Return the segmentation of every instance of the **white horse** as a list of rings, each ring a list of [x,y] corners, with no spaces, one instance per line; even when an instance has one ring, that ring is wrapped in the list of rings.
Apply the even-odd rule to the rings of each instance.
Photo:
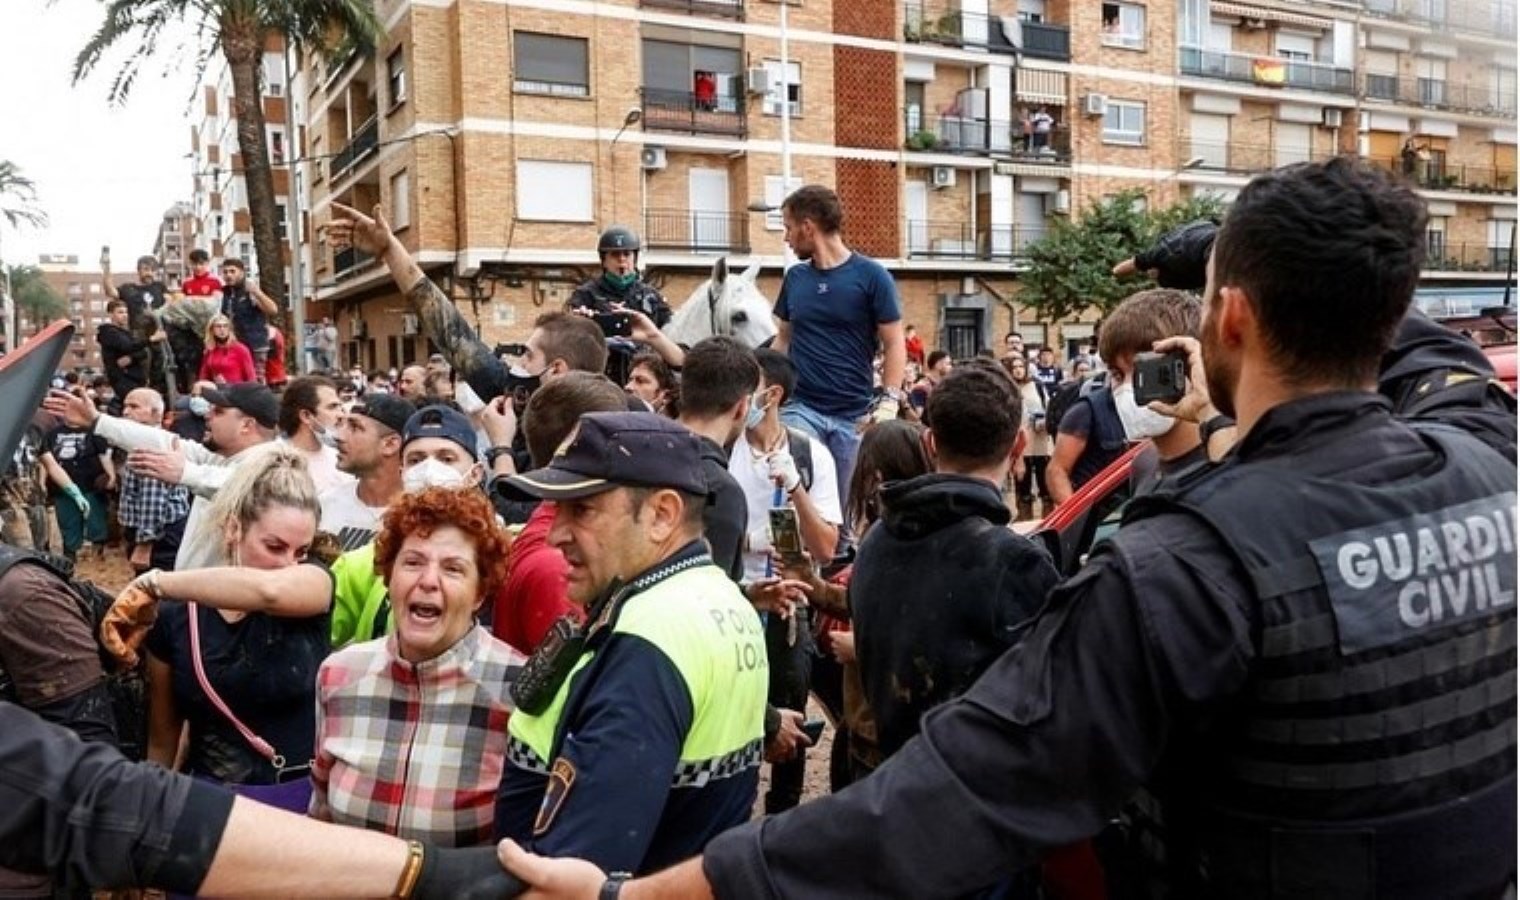
[[[731,274],[725,256],[715,262],[711,278],[696,289],[663,329],[664,334],[677,343],[690,346],[705,338],[719,335],[732,337],[753,349],[774,337],[777,330],[772,318],[772,304],[754,285],[761,263],[755,262],[741,274]]]

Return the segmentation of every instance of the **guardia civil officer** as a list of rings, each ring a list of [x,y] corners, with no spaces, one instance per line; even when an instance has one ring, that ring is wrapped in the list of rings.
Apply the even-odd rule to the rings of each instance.
[[[702,534],[708,492],[698,438],[683,425],[652,413],[588,413],[546,467],[510,477],[511,484],[557,506],[547,543],[564,553],[569,599],[587,609],[585,634],[566,633],[560,625],[540,647],[512,691],[518,705],[509,724],[509,763],[498,798],[497,834],[529,842],[542,854],[586,857],[611,871],[650,872],[699,852],[711,837],[748,819],[756,795],[768,680],[764,634],[758,615],[732,580],[712,560]]]
[[[1238,421],[1240,440],[1221,463],[1148,499],[1079,573],[1053,591],[1026,640],[1006,653],[963,698],[928,713],[916,738],[870,778],[839,794],[724,834],[707,845],[704,858],[624,886],[621,895],[752,897],[964,896],[1037,859],[1049,848],[1093,835],[1142,787],[1167,829],[1154,870],[1173,896],[1335,898],[1498,897],[1515,870],[1515,463],[1456,428],[1399,422],[1375,390],[1379,364],[1411,299],[1424,255],[1424,203],[1392,177],[1350,158],[1258,175],[1239,195],[1214,243],[1195,372],[1219,410]],[[508,866],[556,896],[589,896],[605,879],[585,863],[531,858],[504,846]]]
[[[579,285],[565,304],[568,310],[585,310],[594,315],[609,340],[609,356],[606,373],[616,384],[624,384],[628,379],[632,355],[638,347],[630,340],[634,331],[634,324],[616,315],[625,309],[642,314],[656,329],[663,328],[670,320],[672,313],[663,295],[640,277],[638,265],[642,245],[639,235],[626,226],[614,225],[605,229],[599,237],[597,248],[602,269],[599,275]],[[681,360],[675,348],[655,346],[672,365],[679,366]]]

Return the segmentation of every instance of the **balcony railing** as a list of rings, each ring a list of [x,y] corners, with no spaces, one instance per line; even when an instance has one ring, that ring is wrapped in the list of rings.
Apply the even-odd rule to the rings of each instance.
[[[1184,138],[1178,142],[1177,159],[1203,160],[1191,166],[1190,170],[1239,174],[1252,174],[1291,164],[1326,160],[1336,155],[1334,152],[1310,151],[1274,147],[1270,143],[1226,142],[1203,141]]]
[[[1478,85],[1426,78],[1411,78],[1368,73],[1363,78],[1363,95],[1366,99],[1494,116],[1513,117],[1516,112],[1516,94],[1513,89],[1505,91],[1499,90],[1490,85]]]
[[[641,89],[643,122],[645,130],[676,131],[697,134],[713,134],[741,136],[746,134],[745,100],[742,96],[699,96],[694,93],[645,87]]]
[[[1070,34],[1068,26],[1023,21],[1019,23],[1019,34],[1013,42],[1027,57],[1065,61],[1070,60]]]
[[[904,40],[915,43],[935,43],[958,47],[975,47],[1011,53],[1016,49],[1004,33],[1000,20],[983,14],[967,12],[910,0],[904,4]]]
[[[745,16],[743,0],[640,0],[639,5],[643,8],[648,8],[674,10],[699,15],[707,15],[738,20],[743,20]]]
[[[1033,163],[1066,164],[1071,161],[1070,131],[1066,125],[1056,125],[1046,134],[1023,135],[1021,123],[950,115],[926,115],[915,109],[904,110],[905,147],[909,150],[940,153],[1006,156]]]
[[[651,249],[686,251],[694,253],[749,253],[748,214],[720,213],[673,209],[651,209],[645,213],[644,244]]]
[[[1351,69],[1338,68],[1328,64],[1266,56],[1259,56],[1193,47],[1181,47],[1179,53],[1182,74],[1213,78],[1272,87],[1286,87],[1349,94],[1355,93],[1354,73]]]
[[[1427,235],[1427,258],[1423,269],[1428,272],[1466,272],[1505,273],[1509,270],[1511,249],[1507,247],[1494,247],[1477,243],[1446,243],[1428,239],[1432,236]]]
[[[1459,31],[1503,38],[1513,38],[1516,28],[1516,6],[1512,3],[1486,2],[1464,2],[1460,0],[1365,0],[1364,8],[1370,15],[1424,25],[1436,31]]]
[[[351,247],[333,252],[333,277],[335,281],[343,281],[356,275],[375,263],[375,256]]]
[[[336,178],[354,166],[376,148],[378,141],[378,119],[373,116],[355,132],[347,145],[330,160],[329,167],[330,178]]]
[[[1422,160],[1417,158],[1391,157],[1367,157],[1369,163],[1405,175],[1418,187],[1428,190],[1461,191],[1482,194],[1517,194],[1516,171],[1484,166],[1450,164],[1437,159]]]
[[[1026,258],[1028,247],[1046,234],[1045,228],[1013,225],[981,228],[962,222],[923,220],[906,220],[905,225],[907,256],[912,259],[983,261],[1010,261]]]

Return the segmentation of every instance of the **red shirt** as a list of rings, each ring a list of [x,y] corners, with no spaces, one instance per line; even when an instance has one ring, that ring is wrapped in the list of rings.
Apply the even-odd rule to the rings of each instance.
[[[191,276],[182,282],[182,291],[186,296],[197,297],[209,297],[223,290],[223,283],[215,275],[208,274]]]
[[[509,549],[509,575],[492,599],[493,616],[492,629],[494,636],[530,656],[555,621],[568,613],[580,619],[582,611],[568,601],[566,580],[568,566],[561,552],[547,543],[547,537],[556,513],[555,504],[547,502],[538,505]]]
[[[286,341],[282,331],[274,326],[269,326],[270,339],[268,355],[265,370],[265,383],[272,387],[283,385],[288,381],[285,357]]]
[[[210,345],[205,349],[199,374],[199,380],[215,381],[219,377],[228,384],[256,381],[254,365],[251,353],[245,345],[233,339],[225,345],[220,346]]]

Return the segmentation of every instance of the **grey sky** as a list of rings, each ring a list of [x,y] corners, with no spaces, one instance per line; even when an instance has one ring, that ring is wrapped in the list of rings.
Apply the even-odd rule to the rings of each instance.
[[[118,57],[109,58],[106,65],[76,89],[69,79],[77,52],[98,25],[104,6],[93,0],[0,0],[0,124],[0,159],[10,159],[38,184],[39,202],[52,221],[46,229],[12,229],[0,220],[0,247],[7,263],[35,263],[38,253],[76,253],[85,267],[94,269],[102,243],[112,245],[114,270],[127,271],[134,257],[151,251],[161,214],[176,201],[191,199],[190,129],[186,105],[194,81],[188,62],[167,78],[158,62],[144,69],[126,106],[113,109],[105,99]]]

